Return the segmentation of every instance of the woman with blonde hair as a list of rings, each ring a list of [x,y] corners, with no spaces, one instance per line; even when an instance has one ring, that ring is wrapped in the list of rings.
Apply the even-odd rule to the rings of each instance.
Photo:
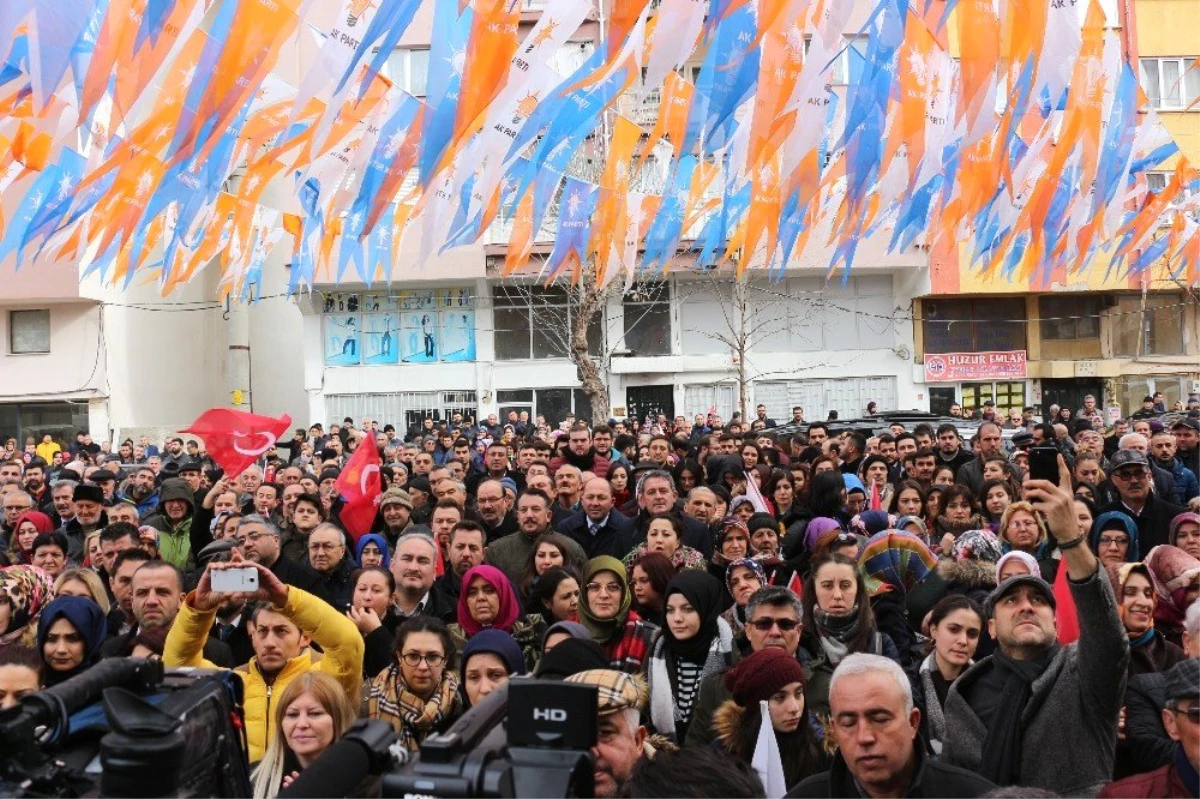
[[[54,579],[53,591],[54,597],[65,596],[77,596],[94,601],[107,616],[111,608],[107,593],[97,573],[91,569],[85,568],[71,568],[65,570]]]
[[[1038,563],[1042,578],[1048,582],[1053,583],[1057,572],[1059,562],[1054,542],[1049,535],[1044,519],[1028,501],[1018,501],[1010,504],[1005,510],[1001,518],[997,534],[1002,546],[1002,553],[1013,551],[1022,551],[1032,556]]]
[[[274,733],[263,758],[253,773],[254,799],[272,799],[288,786],[315,760],[343,735],[356,718],[355,710],[340,683],[328,675],[318,672],[308,672],[290,681],[281,694],[275,713]]]

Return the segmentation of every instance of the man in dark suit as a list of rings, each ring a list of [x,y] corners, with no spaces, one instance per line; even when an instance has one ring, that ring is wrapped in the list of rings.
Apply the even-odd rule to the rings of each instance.
[[[605,479],[598,477],[588,481],[584,486],[581,498],[582,511],[559,523],[556,530],[577,542],[585,551],[589,559],[604,555],[621,559],[635,547],[635,532],[632,520],[613,509],[614,500],[611,487]]]

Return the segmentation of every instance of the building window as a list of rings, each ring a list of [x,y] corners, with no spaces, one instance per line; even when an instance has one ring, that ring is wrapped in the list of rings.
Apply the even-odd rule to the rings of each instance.
[[[1142,85],[1147,94],[1150,108],[1165,110],[1186,110],[1200,99],[1200,69],[1192,68],[1196,60],[1195,56],[1180,58],[1140,58]]]
[[[929,353],[1012,351],[1026,349],[1026,317],[1024,300],[1020,298],[990,298],[975,300],[960,300],[932,299],[923,301],[923,316],[924,352]]]
[[[624,346],[634,356],[653,356],[670,355],[672,350],[670,288],[666,281],[639,283],[624,297]]]
[[[962,399],[961,404],[964,411],[974,412],[982,409],[985,402],[989,400],[993,401],[997,410],[997,415],[1014,408],[1022,409],[1025,405],[1025,382],[1020,380],[1015,382],[979,383],[963,384],[961,392]]]
[[[567,357],[573,320],[577,312],[577,306],[567,289],[558,286],[546,287],[538,285],[508,283],[495,286],[493,295],[496,360],[523,360]],[[587,334],[590,354],[599,355],[602,349],[602,312],[589,323]]]
[[[1184,353],[1184,319],[1187,306],[1181,294],[1146,294],[1144,313],[1142,309],[1143,299],[1141,295],[1125,295],[1120,297],[1112,321],[1114,355],[1132,357],[1139,355],[1179,355]],[[1136,324],[1140,315],[1141,325]],[[1141,345],[1139,349],[1139,326]]]
[[[385,63],[382,71],[383,75],[404,91],[416,97],[424,97],[427,93],[430,51],[428,48],[396,49]]]
[[[577,419],[591,422],[591,403],[587,396],[581,389],[563,388],[502,390],[497,390],[497,401],[499,405],[501,423],[507,424],[510,410],[517,412],[519,418],[521,412],[528,412],[530,424],[536,423],[539,416],[544,417],[546,425],[553,429],[566,419],[567,414],[571,414]]]
[[[1039,297],[1039,311],[1041,335],[1044,340],[1074,340],[1098,338],[1100,334],[1100,317],[1101,303],[1100,298],[1084,296],[1049,297]]]
[[[50,352],[50,316],[48,308],[35,310],[12,310],[9,314],[10,354],[42,354]]]

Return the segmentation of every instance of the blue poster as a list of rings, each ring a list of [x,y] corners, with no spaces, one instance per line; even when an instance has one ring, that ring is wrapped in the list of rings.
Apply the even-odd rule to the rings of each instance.
[[[441,321],[441,341],[442,349],[441,360],[448,362],[475,361],[474,311],[468,308],[457,308],[452,310],[443,310],[440,315]]]
[[[325,364],[331,366],[359,365],[361,357],[359,339],[360,326],[358,314],[335,313],[325,314],[324,336]]]
[[[436,362],[440,355],[437,341],[438,329],[438,313],[432,309],[421,311],[405,312],[400,315],[400,355],[402,362],[429,363]]]
[[[362,361],[363,365],[386,364],[395,364],[399,362],[399,344],[398,315],[394,313],[372,313],[363,315],[361,333]]]

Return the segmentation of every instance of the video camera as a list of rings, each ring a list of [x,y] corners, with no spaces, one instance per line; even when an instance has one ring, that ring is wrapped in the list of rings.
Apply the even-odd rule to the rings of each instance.
[[[597,687],[543,680],[513,679],[493,692],[443,733],[428,736],[417,755],[394,751],[395,736],[387,723],[380,721],[358,722],[351,731],[306,769],[294,783],[280,794],[281,799],[346,795],[368,777],[380,776],[383,797],[544,797],[593,796],[593,760],[590,750],[597,740]]]
[[[58,685],[22,698],[19,704],[0,713],[0,795],[20,797],[69,797],[91,795],[145,797],[188,795],[241,798],[252,794],[241,715],[241,683],[232,673],[201,670],[164,670],[161,661],[124,658],[104,660],[77,676]]]
[[[231,672],[185,669],[164,671],[161,661],[124,658],[102,661],[84,673],[51,688],[23,697],[19,704],[0,713],[0,796],[29,797],[127,796],[132,797],[206,796],[243,798],[252,794],[241,710],[241,682]],[[516,679],[499,688],[444,732],[428,736],[417,755],[396,750],[396,736],[385,721],[360,721],[280,794],[282,798],[340,796],[354,791],[364,779],[379,777],[383,796],[542,797],[592,796],[594,763],[590,751],[597,738],[597,688],[590,686],[552,681]]]

